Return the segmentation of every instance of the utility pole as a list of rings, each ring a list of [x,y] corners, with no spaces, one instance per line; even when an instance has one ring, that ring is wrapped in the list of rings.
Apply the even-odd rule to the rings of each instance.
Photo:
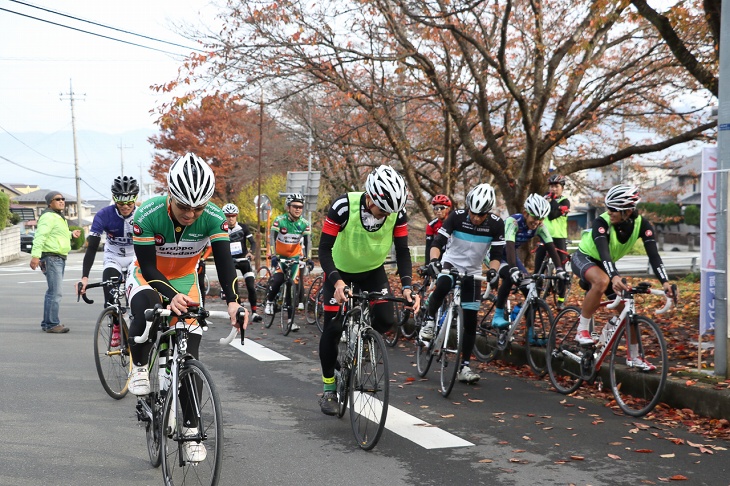
[[[123,150],[126,148],[133,148],[133,146],[131,145],[123,145],[121,138],[120,140],[120,144],[116,147],[120,149],[120,153],[121,169],[120,176],[124,176],[124,167]]]
[[[261,248],[263,248],[263,240],[261,232],[261,212],[260,208],[262,204],[261,191],[261,180],[263,136],[263,123],[264,103],[263,90],[262,88],[260,102],[260,117],[259,130],[258,153],[258,186],[257,190],[258,194],[256,207],[257,219],[257,227],[259,246],[259,250],[255,256],[255,263],[257,270],[260,266]]]
[[[76,198],[77,200],[77,225],[81,228],[81,205],[80,184],[79,169],[76,134],[74,106],[75,94],[72,87],[72,81],[70,78],[70,87],[69,91],[66,95],[70,101],[71,111],[72,130],[73,140],[74,159],[75,171]],[[65,99],[63,93],[60,93],[61,100]]]

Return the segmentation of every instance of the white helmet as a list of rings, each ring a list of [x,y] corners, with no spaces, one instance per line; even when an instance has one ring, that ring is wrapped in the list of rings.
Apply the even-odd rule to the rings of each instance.
[[[625,185],[621,184],[612,187],[607,193],[605,197],[605,204],[607,208],[620,211],[634,209],[641,200],[637,187],[632,185]]]
[[[237,206],[236,205],[232,203],[228,203],[222,207],[222,212],[226,215],[235,215],[239,214],[239,210]]]
[[[491,210],[495,204],[496,198],[494,190],[490,184],[482,183],[470,190],[466,198],[467,207],[472,213],[479,214],[483,214]]]
[[[551,209],[550,204],[546,199],[538,194],[534,193],[528,196],[524,204],[524,210],[528,212],[531,215],[539,219],[543,219],[547,217]]]
[[[365,186],[365,190],[367,194],[373,201],[376,206],[387,213],[397,213],[405,207],[407,200],[407,190],[406,183],[402,176],[390,166],[382,165],[368,175]]]
[[[184,204],[194,207],[198,207],[207,203],[211,198],[215,189],[215,177],[211,168],[204,160],[192,153],[187,153],[172,164],[168,173],[168,187],[171,194],[175,199]]]

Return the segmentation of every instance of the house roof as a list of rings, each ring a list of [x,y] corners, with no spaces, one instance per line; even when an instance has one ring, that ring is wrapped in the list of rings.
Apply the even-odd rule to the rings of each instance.
[[[45,197],[47,193],[53,191],[48,189],[41,189],[34,191],[27,194],[21,194],[17,196],[12,197],[12,200],[17,203],[39,203],[46,204]],[[65,198],[67,203],[76,203],[76,197],[65,193],[61,193]]]
[[[111,200],[107,199],[103,200],[84,200],[85,205],[91,209],[91,214],[95,214],[102,209],[107,206],[111,205]]]
[[[668,167],[671,168],[673,177],[685,175],[692,176],[699,176],[702,172],[702,152],[695,153],[696,154],[673,161],[669,162]]]

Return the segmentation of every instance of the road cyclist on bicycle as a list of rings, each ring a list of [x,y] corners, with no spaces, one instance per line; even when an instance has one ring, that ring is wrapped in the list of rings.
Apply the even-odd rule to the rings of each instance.
[[[105,207],[98,211],[94,217],[87,241],[87,247],[82,266],[82,276],[80,284],[77,288],[80,295],[85,294],[89,275],[103,234],[106,233],[106,241],[104,247],[104,255],[102,281],[108,281],[115,276],[120,282],[134,259],[134,253],[132,237],[132,226],[139,189],[136,179],[126,176],[117,176],[110,187],[114,204]],[[110,346],[115,347],[120,345],[120,333],[119,324],[113,326]],[[112,286],[103,286],[105,309],[112,299]]]
[[[177,159],[171,166],[168,173],[168,195],[155,197],[145,201],[135,213],[133,231],[136,260],[129,273],[127,286],[132,318],[129,331],[133,364],[128,390],[139,397],[150,393],[150,386],[147,360],[153,342],[135,343],[134,338],[143,334],[146,327],[145,310],[154,308],[156,304],[164,304],[177,316],[188,311],[188,307],[200,301],[196,270],[200,254],[210,241],[220,282],[225,291],[232,325],[236,327],[236,314],[239,308],[235,285],[236,273],[230,251],[227,223],[221,209],[209,201],[215,190],[214,172],[204,160],[190,152]],[[184,441],[184,451],[189,462],[200,462],[207,456],[203,442]],[[189,329],[187,352],[197,359],[202,333],[201,326]],[[186,417],[183,422],[192,435],[197,425],[195,417]],[[249,316],[245,314],[243,328],[247,327]]]
[[[496,286],[498,278],[497,272],[501,260],[504,243],[504,220],[490,212],[496,201],[494,189],[489,184],[483,183],[473,188],[466,196],[466,209],[453,211],[440,229],[430,250],[429,274],[436,280],[435,288],[428,300],[427,316],[418,337],[425,342],[433,339],[435,327],[434,317],[454,284],[452,276],[439,273],[443,269],[454,268],[470,276],[481,275],[483,261],[489,256],[489,269],[486,276],[491,286]],[[467,277],[463,279],[461,295],[464,320],[464,331],[462,357],[457,377],[460,382],[474,383],[481,379],[479,375],[470,369],[469,364],[476,338],[477,314],[480,306],[481,283]]]
[[[272,249],[275,257],[298,260],[302,257],[306,257],[311,233],[310,223],[302,217],[305,201],[304,196],[299,193],[290,193],[286,199],[287,213],[277,217],[272,224],[270,232],[270,244],[268,248]],[[265,305],[265,315],[274,315],[274,301],[284,281],[284,274],[281,268],[277,268],[271,278]],[[299,264],[297,263],[291,269],[291,275],[296,279],[299,272]],[[294,322],[291,323],[291,331],[297,331],[301,328]],[[269,253],[266,258],[271,258],[272,271],[276,261]]]
[[[676,298],[657,248],[654,229],[651,223],[640,215],[636,208],[641,198],[637,186],[621,184],[611,187],[604,198],[607,210],[594,220],[591,229],[584,232],[577,250],[571,257],[572,271],[580,278],[579,285],[587,292],[582,306],[576,341],[582,345],[590,345],[596,343],[591,332],[591,321],[601,302],[601,296],[605,293],[608,299],[614,300],[617,294],[630,289],[622,279],[616,267],[615,263],[629,252],[641,237],[653,271],[662,284],[665,294],[671,298]],[[637,351],[638,344],[629,342],[629,353],[626,366],[636,367],[649,372],[655,368],[650,362],[642,359]],[[623,304],[616,308],[619,313],[623,310]]]
[[[513,285],[519,285],[528,271],[517,254],[517,249],[537,235],[546,248],[556,267],[556,276],[566,278],[567,276],[552,240],[551,234],[543,223],[550,210],[550,205],[547,200],[538,194],[529,194],[525,201],[523,212],[511,215],[505,220],[505,252],[499,272],[502,282],[498,290],[492,326],[498,329],[506,329],[509,325],[508,316],[504,316],[505,305]],[[519,313],[519,307],[515,307],[515,311]]]
[[[545,195],[545,199],[550,203],[550,211],[543,223],[549,231],[556,249],[559,249],[560,256],[567,260],[568,215],[571,207],[570,202],[564,194],[564,188],[566,181],[565,177],[558,174],[554,174],[548,178],[549,193]],[[563,281],[558,281],[558,288],[557,307],[561,311],[564,306],[567,284]],[[540,246],[536,249],[535,256],[535,270],[539,271],[547,253],[545,246]]]
[[[342,305],[346,300],[345,287],[357,288],[361,291],[388,293],[388,279],[384,265],[392,246],[395,247],[396,262],[404,297],[409,302],[414,302],[414,315],[418,310],[418,302],[413,300],[411,286],[412,264],[408,241],[408,230],[406,210],[407,192],[406,182],[400,174],[389,166],[381,165],[368,175],[364,192],[352,192],[339,196],[332,204],[323,225],[318,254],[325,277],[323,285],[324,321],[319,347],[324,393],[320,401],[321,411],[327,415],[336,415],[338,410],[336,393],[335,370],[338,352],[338,344],[342,335],[342,319],[335,319]],[[374,301],[370,310],[373,328],[381,334],[395,325],[394,302]]]
[[[433,244],[433,240],[446,219],[452,210],[452,202],[449,197],[443,194],[438,194],[433,197],[431,203],[434,214],[436,217],[428,223],[426,227],[425,244],[425,259],[427,265],[430,258],[430,249]]]
[[[256,313],[257,307],[257,301],[255,285],[255,275],[251,263],[258,248],[253,235],[245,223],[238,223],[237,218],[239,213],[239,209],[235,204],[229,203],[221,207],[227,221],[230,244],[230,249],[234,262],[235,268],[241,272],[247,289],[249,302],[251,309],[253,322],[260,322],[263,318]],[[222,293],[221,298],[225,299],[225,294]]]

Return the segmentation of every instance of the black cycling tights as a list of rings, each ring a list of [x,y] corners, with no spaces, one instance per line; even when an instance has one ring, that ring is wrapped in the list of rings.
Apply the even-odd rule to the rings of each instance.
[[[116,268],[108,267],[103,270],[102,279],[104,281],[106,281],[113,277],[121,278],[121,274]],[[107,286],[103,286],[104,298],[104,307],[107,307],[112,300],[111,291],[111,287]]]

